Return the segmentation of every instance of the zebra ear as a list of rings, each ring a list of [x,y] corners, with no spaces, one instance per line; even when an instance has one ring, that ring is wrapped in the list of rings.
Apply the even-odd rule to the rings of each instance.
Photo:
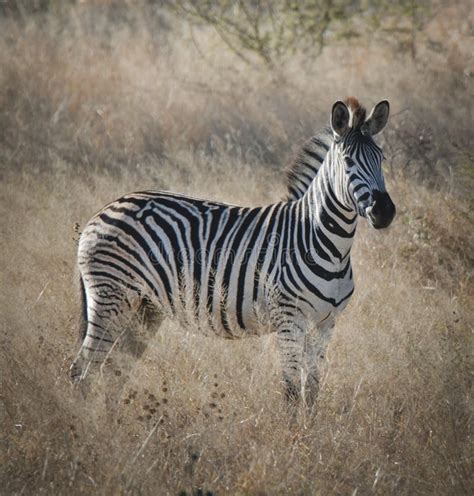
[[[333,105],[331,113],[331,127],[333,131],[336,135],[341,136],[345,133],[349,126],[349,122],[350,116],[349,110],[345,103],[341,101],[337,101]]]
[[[389,114],[389,102],[386,100],[384,100],[375,105],[365,123],[361,126],[361,130],[363,134],[375,135],[382,131],[386,125],[388,120]]]

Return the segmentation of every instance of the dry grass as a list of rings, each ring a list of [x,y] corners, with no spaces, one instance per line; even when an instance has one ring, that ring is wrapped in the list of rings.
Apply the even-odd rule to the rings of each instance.
[[[359,47],[332,46],[313,64],[300,56],[274,74],[240,64],[207,31],[197,32],[193,43],[184,27],[165,19],[134,13],[125,23],[98,14],[91,24],[87,8],[22,24],[0,19],[0,175],[1,228],[0,443],[0,494],[200,494],[313,494],[467,494],[471,493],[472,451],[471,410],[473,259],[472,183],[472,129],[467,128],[470,101],[468,57],[461,25],[457,38],[446,45],[445,59],[432,70],[391,58],[384,48],[361,39]],[[149,187],[170,189],[242,204],[263,204],[280,198],[284,191],[282,168],[296,146],[324,121],[333,100],[352,92],[371,104],[383,96],[390,98],[395,115],[384,139],[388,162],[387,183],[400,213],[388,232],[374,232],[361,223],[354,252],[357,293],[337,325],[316,410],[289,417],[282,399],[273,337],[232,342],[194,336],[191,330],[166,321],[139,361],[119,351],[85,399],[68,383],[67,369],[75,351],[77,311],[75,280],[75,223],[83,224],[104,203],[128,191]],[[444,18],[449,27],[463,12],[450,8]]]

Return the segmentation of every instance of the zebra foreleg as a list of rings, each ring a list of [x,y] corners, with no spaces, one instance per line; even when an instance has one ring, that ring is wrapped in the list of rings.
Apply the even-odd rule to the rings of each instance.
[[[308,406],[313,406],[318,396],[321,374],[321,370],[325,362],[326,350],[330,340],[334,326],[334,320],[330,318],[322,324],[317,327],[310,330],[305,336],[303,364],[303,396]]]
[[[278,330],[278,341],[282,371],[284,390],[287,402],[291,405],[296,404],[302,396],[303,390],[302,391],[303,362],[305,338],[305,333],[303,328],[297,324],[288,322],[280,323]]]
[[[280,324],[278,330],[278,337],[286,399],[291,404],[295,404],[301,399],[307,407],[312,407],[318,395],[321,370],[327,346],[331,337],[334,321],[329,319],[324,324],[312,329],[303,322],[285,322]]]

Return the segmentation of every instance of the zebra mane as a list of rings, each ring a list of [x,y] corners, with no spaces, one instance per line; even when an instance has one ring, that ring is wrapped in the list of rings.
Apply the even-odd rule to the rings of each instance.
[[[305,142],[293,161],[287,168],[286,173],[288,193],[286,199],[289,201],[297,200],[303,196],[316,176],[331,145],[333,138],[332,132],[329,127],[323,130],[312,137]]]
[[[350,115],[351,115],[349,124],[352,129],[360,129],[363,124],[364,124],[366,116],[366,110],[360,103],[357,98],[351,96],[346,99],[345,102],[350,111]]]
[[[288,194],[286,198],[289,201],[297,200],[303,196],[316,176],[320,168],[331,145],[333,138],[331,127],[327,127],[305,142],[292,163],[288,166],[286,171]],[[345,101],[350,113],[350,128],[359,130],[365,121],[366,115],[366,110],[355,97],[350,96]]]

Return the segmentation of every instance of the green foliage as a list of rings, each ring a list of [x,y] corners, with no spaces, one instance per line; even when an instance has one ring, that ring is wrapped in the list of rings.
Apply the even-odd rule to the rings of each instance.
[[[358,37],[368,30],[390,33],[390,40],[399,43],[401,48],[415,56],[415,35],[423,26],[430,17],[435,2],[404,0],[392,2],[385,0],[306,0],[302,1],[278,0],[271,3],[257,0],[200,0],[194,1],[180,0],[176,2],[167,2],[169,9],[180,17],[184,16],[190,23],[196,25],[203,24],[212,26],[228,46],[243,59],[248,61],[250,54],[257,55],[264,63],[272,65],[299,49],[316,57],[330,41]]]
[[[253,56],[271,67],[300,50],[312,57],[318,56],[325,47],[335,41],[359,38],[369,33],[373,36],[378,34],[391,44],[395,44],[399,52],[416,57],[421,32],[436,10],[441,1],[416,0],[305,0],[301,1],[287,0],[264,1],[260,0],[148,0],[147,5],[160,10],[165,9],[180,19],[184,18],[193,26],[204,25],[213,27],[225,43],[242,59],[249,63]],[[0,4],[0,16],[14,16],[24,20],[32,15],[49,12],[58,15],[70,6],[76,4],[105,7],[111,14],[126,10],[134,10],[140,2],[128,2],[124,0],[111,0],[105,3],[97,0],[87,0],[80,2],[76,0],[2,0]]]
[[[45,12],[56,11],[65,5],[75,3],[75,0],[2,0],[0,3],[0,16],[11,16],[25,18],[33,14],[41,13]]]
[[[173,12],[186,17],[188,21],[194,24],[202,23],[213,26],[224,41],[242,58],[246,60],[249,53],[255,54],[267,64],[271,64],[298,49],[310,49],[316,53],[320,52],[325,44],[327,35],[337,22],[348,22],[353,15],[354,9],[348,1],[309,0],[302,2],[283,0],[268,2],[241,0],[224,0],[217,2],[206,0],[198,0],[197,2],[185,1],[173,2],[168,5]]]

